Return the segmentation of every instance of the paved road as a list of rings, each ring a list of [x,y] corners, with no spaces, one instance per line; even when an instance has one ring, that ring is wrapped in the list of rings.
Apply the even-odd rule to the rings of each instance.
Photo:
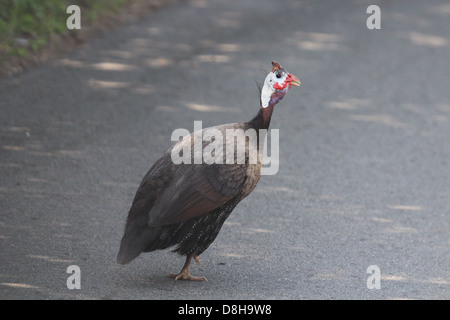
[[[0,299],[413,299],[450,299],[450,91],[448,85],[450,70],[450,7],[446,1],[381,1],[381,30],[366,29],[366,8],[375,1],[339,1],[249,0],[244,2],[195,0],[174,2],[134,24],[113,30],[91,41],[86,46],[55,61],[13,77],[0,79]],[[255,80],[261,82],[275,59],[302,80],[302,87],[293,89],[275,111],[270,128],[280,129],[280,171],[274,176],[264,176],[252,195],[236,208],[212,246],[202,255],[202,266],[192,266],[192,274],[207,276],[208,283],[174,282],[166,274],[179,271],[185,259],[165,251],[144,255],[126,266],[116,265],[115,260],[126,214],[141,178],[154,161],[169,148],[171,132],[177,128],[193,129],[194,120],[202,120],[204,126],[247,120],[258,111],[259,101]],[[66,285],[68,265],[80,266],[81,289],[69,290]],[[366,268],[376,264],[381,272],[381,289],[368,290]]]

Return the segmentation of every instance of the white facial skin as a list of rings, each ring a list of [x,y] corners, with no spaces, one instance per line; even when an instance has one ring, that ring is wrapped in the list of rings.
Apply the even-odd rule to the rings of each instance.
[[[264,83],[261,93],[261,103],[263,108],[268,108],[269,104],[272,94],[277,90],[283,90],[288,87],[286,80],[288,73],[284,71],[279,70],[274,72],[270,72],[266,77]]]

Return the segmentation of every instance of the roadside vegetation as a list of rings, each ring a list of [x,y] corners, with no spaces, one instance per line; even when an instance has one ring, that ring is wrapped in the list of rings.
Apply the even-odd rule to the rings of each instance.
[[[151,6],[160,5],[161,0],[44,0],[0,0],[0,74],[10,74],[20,70],[24,67],[40,60],[45,60],[40,52],[55,43],[64,43],[59,45],[59,50],[70,48],[72,39],[72,43],[83,40],[73,38],[80,38],[80,32],[72,32],[67,29],[66,22],[70,14],[66,13],[68,5],[78,5],[81,10],[82,29],[88,29],[92,26],[107,24],[109,18],[115,15],[119,15],[122,9],[135,7],[131,15],[143,14]],[[50,53],[43,56],[51,56]]]

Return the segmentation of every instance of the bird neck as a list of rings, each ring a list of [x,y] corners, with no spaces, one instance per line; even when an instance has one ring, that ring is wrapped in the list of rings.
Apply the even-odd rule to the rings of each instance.
[[[259,112],[252,121],[255,129],[265,129],[267,130],[270,124],[271,117],[275,106],[277,104],[282,100],[289,89],[289,86],[282,90],[273,90],[266,85],[262,88],[261,93],[260,108]]]
[[[274,107],[276,103],[269,103],[268,107],[264,108],[261,106],[259,111],[257,115],[250,121],[251,125],[257,130],[262,129],[268,129],[274,108]]]

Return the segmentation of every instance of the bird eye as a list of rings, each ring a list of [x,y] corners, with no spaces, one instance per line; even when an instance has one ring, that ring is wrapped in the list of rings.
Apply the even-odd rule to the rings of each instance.
[[[277,73],[276,76],[277,78],[281,78],[281,74],[279,73]]]

